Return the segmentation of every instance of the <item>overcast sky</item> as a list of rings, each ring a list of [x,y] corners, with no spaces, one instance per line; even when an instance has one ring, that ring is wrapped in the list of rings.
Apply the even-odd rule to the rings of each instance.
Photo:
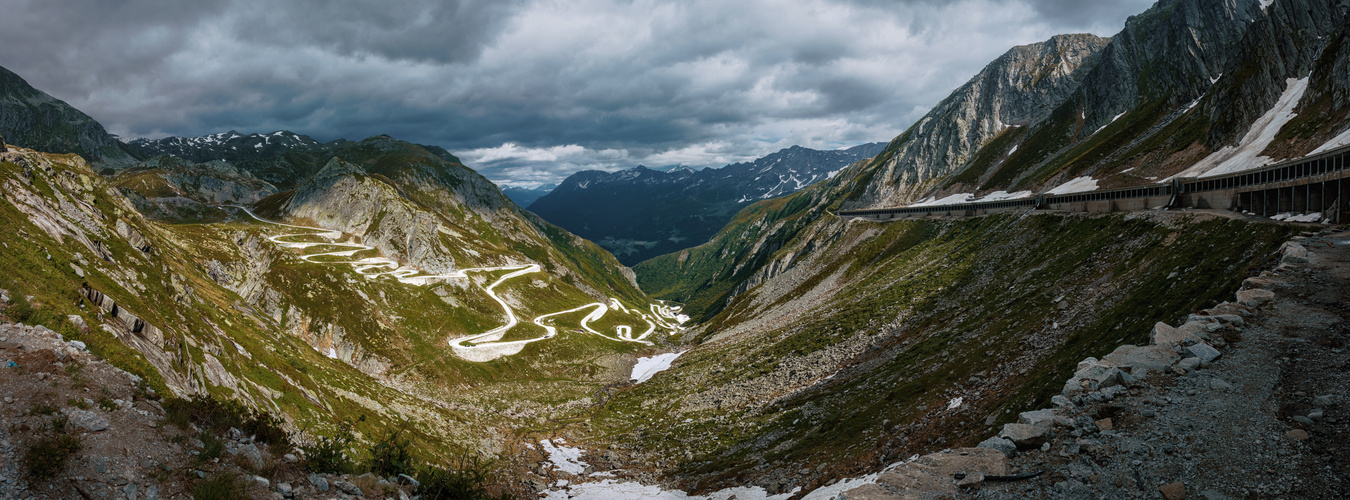
[[[574,171],[682,164],[702,168],[747,160],[796,144],[825,150],[891,139],[990,61],[1014,45],[1040,41],[1060,33],[1116,34],[1128,16],[1144,11],[1152,2],[1143,0],[992,0],[646,1],[640,0],[506,1],[158,1],[0,0],[0,62],[35,86],[82,109],[121,137],[199,136],[233,129],[244,133],[289,130],[322,140],[363,138],[379,134],[447,148],[496,182],[526,186],[557,182]]]

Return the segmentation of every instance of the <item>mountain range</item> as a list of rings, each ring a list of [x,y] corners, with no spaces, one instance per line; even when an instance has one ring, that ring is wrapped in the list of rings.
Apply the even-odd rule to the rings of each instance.
[[[659,255],[705,242],[733,217],[740,209],[753,202],[785,195],[830,177],[849,164],[876,154],[885,146],[879,142],[839,150],[823,151],[793,146],[752,161],[699,170],[680,168],[663,171],[640,166],[616,172],[584,171],[572,174],[557,187],[528,206],[529,210],[579,235],[596,242],[628,265]]]
[[[526,208],[536,200],[550,192],[558,186],[551,184],[547,184],[533,188],[527,188],[512,186],[507,186],[502,188],[503,193],[518,205]]]

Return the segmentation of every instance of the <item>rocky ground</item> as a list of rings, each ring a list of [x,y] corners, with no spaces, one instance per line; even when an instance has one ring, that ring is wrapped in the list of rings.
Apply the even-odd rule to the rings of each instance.
[[[1022,413],[1019,424],[1010,424],[980,446],[1005,451],[1010,459],[989,461],[976,449],[951,450],[927,456],[879,475],[873,484],[850,488],[837,498],[925,498],[947,495],[969,498],[1207,498],[1350,498],[1350,414],[1345,413],[1350,400],[1347,306],[1350,302],[1350,230],[1305,233],[1285,246],[1280,266],[1247,280],[1235,300],[1192,315],[1184,326],[1155,326],[1152,346],[1123,346],[1101,360],[1086,359],[1051,409]],[[914,482],[915,469],[929,476],[944,474],[939,481]],[[930,467],[936,457],[947,461],[943,469]]]
[[[79,341],[65,342],[59,334],[45,328],[0,321],[0,430],[0,499],[61,498],[149,500],[191,498],[213,479],[228,476],[247,498],[408,498],[414,487],[370,475],[319,475],[306,473],[299,464],[301,458],[286,450],[274,450],[233,428],[218,439],[220,446],[213,454],[202,440],[205,431],[190,425],[182,429],[168,422],[158,396],[134,376],[116,368],[88,352]],[[56,447],[65,450],[34,455],[34,450],[53,442],[73,444]],[[51,478],[35,478],[33,466],[53,466]],[[8,298],[0,290],[0,306]]]

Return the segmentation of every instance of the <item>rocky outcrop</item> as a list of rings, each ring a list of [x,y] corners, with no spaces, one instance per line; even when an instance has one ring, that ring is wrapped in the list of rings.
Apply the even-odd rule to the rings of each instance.
[[[334,228],[346,233],[360,236],[365,244],[378,248],[384,256],[410,264],[430,273],[447,273],[456,269],[455,258],[440,242],[441,221],[433,214],[419,208],[405,198],[392,186],[372,176],[359,166],[334,158],[317,174],[296,190],[287,208],[287,214],[293,217],[310,220],[323,227]]]
[[[1002,134],[1016,133],[1015,127],[1028,127],[1043,120],[1078,89],[1087,69],[1096,63],[1096,56],[1111,40],[1088,34],[1055,36],[1044,42],[1015,47],[988,65],[978,74],[939,103],[919,121],[890,143],[872,166],[871,181],[859,196],[849,201],[846,208],[870,206],[893,206],[916,200],[945,177],[961,170],[973,158],[976,151]]]
[[[196,163],[169,156],[158,156],[119,172],[112,180],[113,184],[136,203],[138,210],[147,213],[171,215],[183,212],[184,208],[198,212],[205,210],[207,205],[236,204],[251,204],[276,193],[278,188],[256,177],[250,172],[220,160]]]
[[[106,131],[97,121],[62,101],[32,87],[20,77],[7,69],[0,67],[0,132],[10,143],[35,150],[54,153],[75,153],[95,163],[125,166],[135,162],[135,158],[120,141]]]

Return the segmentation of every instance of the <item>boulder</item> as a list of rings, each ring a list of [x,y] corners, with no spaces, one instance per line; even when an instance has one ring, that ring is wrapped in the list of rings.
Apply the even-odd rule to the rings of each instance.
[[[329,489],[329,484],[326,478],[320,475],[311,473],[308,477],[309,482],[314,488],[320,492],[327,492]]]
[[[89,328],[83,317],[77,314],[70,314],[72,315],[67,315],[67,319],[73,326],[79,330],[83,330]]]
[[[1186,372],[1190,372],[1195,370],[1200,367],[1201,362],[1199,358],[1192,357],[1188,357],[1177,362],[1176,367]]]
[[[260,469],[266,465],[266,461],[262,455],[258,447],[252,443],[239,446],[233,450],[233,453],[244,457],[252,464],[255,469]]]
[[[987,439],[978,444],[977,447],[990,449],[1002,452],[1006,456],[1011,456],[1017,449],[1016,444],[1007,439],[995,436]]]
[[[1095,362],[1086,364],[1080,363],[1081,369],[1075,373],[1073,377],[1066,382],[1062,393],[1068,395],[1080,392],[1088,392],[1118,385],[1123,383],[1122,372],[1114,366],[1099,362]]]
[[[1123,369],[1128,367],[1131,374],[1141,377],[1144,370],[1156,372],[1165,371],[1181,358],[1169,343],[1142,347],[1130,345],[1122,345],[1103,358],[1103,362],[1109,363]]]
[[[1284,264],[1302,264],[1308,262],[1308,251],[1304,246],[1298,243],[1290,242],[1286,242],[1281,249],[1282,255],[1281,262]]]
[[[1159,489],[1160,492],[1166,500],[1184,500],[1186,497],[1186,488],[1183,482],[1175,482],[1160,486]]]
[[[1254,307],[1259,306],[1268,302],[1274,298],[1274,293],[1269,290],[1256,288],[1258,289],[1240,290],[1236,295],[1236,299],[1240,304]]]
[[[1187,347],[1187,350],[1196,357],[1205,363],[1210,363],[1222,355],[1219,351],[1208,344],[1204,343],[1198,343]]]
[[[75,429],[81,429],[93,432],[103,431],[109,427],[109,420],[92,411],[88,410],[70,409],[67,415],[68,419],[67,424]]]
[[[1035,449],[1048,442],[1051,436],[1050,430],[1045,427],[1016,423],[1005,424],[999,436],[1014,443],[1018,449]]]
[[[1057,416],[1051,409],[1043,409],[1041,410],[1023,412],[1019,414],[1019,423],[1043,427],[1050,428],[1057,422]]]
[[[1221,322],[1232,325],[1239,328],[1245,324],[1245,320],[1240,315],[1232,314],[1221,314],[1212,316],[1210,316]]]
[[[335,488],[344,493],[350,495],[361,495],[362,493],[360,489],[356,485],[346,481],[341,480],[337,480],[332,483]]]

